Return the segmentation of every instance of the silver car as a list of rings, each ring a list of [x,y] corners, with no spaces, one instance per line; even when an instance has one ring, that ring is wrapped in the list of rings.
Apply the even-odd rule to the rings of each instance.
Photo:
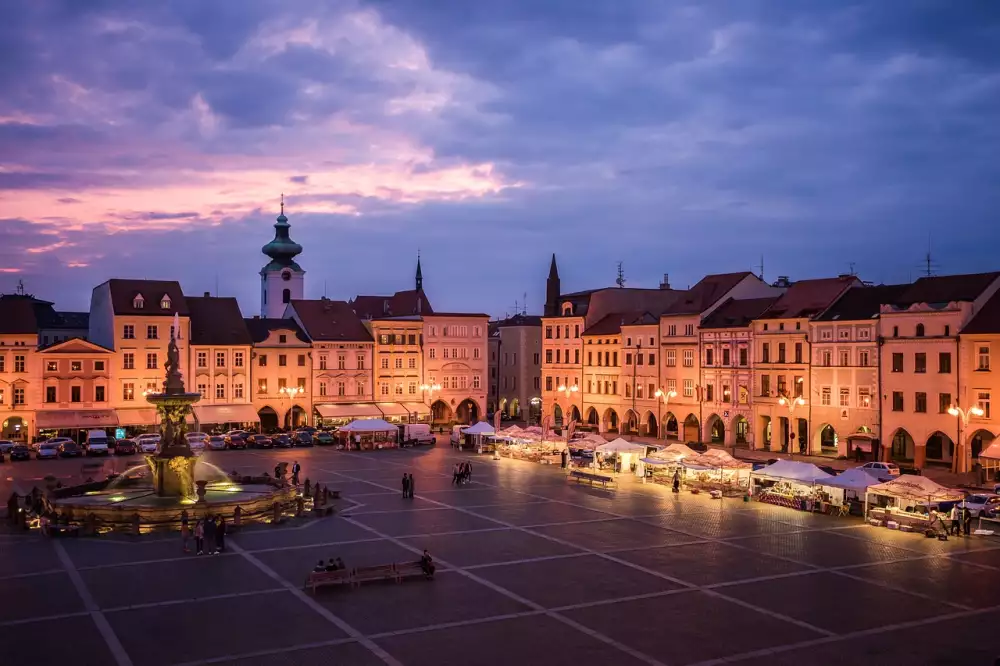
[[[50,440],[40,444],[36,452],[36,459],[54,459],[59,457],[61,443]]]
[[[14,442],[7,440],[0,440],[0,455],[9,455],[14,447]]]

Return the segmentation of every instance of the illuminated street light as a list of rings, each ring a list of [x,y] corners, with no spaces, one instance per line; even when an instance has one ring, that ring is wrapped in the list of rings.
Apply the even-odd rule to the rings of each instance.
[[[963,438],[963,429],[968,427],[970,418],[974,416],[981,417],[986,413],[977,405],[972,406],[968,410],[964,410],[960,407],[953,405],[947,411],[951,415],[959,418],[958,435],[958,441],[952,463],[952,471],[955,473],[961,473],[968,472],[971,467],[971,450],[966,447]]]

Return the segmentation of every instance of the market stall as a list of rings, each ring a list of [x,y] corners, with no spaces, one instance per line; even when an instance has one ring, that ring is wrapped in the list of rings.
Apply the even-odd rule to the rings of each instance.
[[[686,486],[704,491],[719,491],[722,495],[735,496],[744,494],[748,488],[752,464],[738,460],[722,449],[710,449],[704,453],[685,456],[679,463],[684,470],[683,481]]]
[[[484,447],[492,450],[489,444],[492,440],[491,437],[496,434],[494,427],[485,421],[482,421],[461,430],[466,443],[474,447],[478,453],[483,453]]]
[[[826,478],[818,481],[829,494],[831,506],[838,507],[845,507],[844,513],[850,512],[850,506],[854,506],[859,514],[862,510],[859,503],[863,502],[868,487],[882,483],[875,472],[861,467],[856,467],[845,471],[831,478]]]
[[[814,464],[788,460],[778,460],[777,462],[750,473],[749,486],[750,494],[760,501],[786,507],[812,511],[820,507],[822,501],[830,501],[819,485],[834,477],[824,472]]]
[[[665,447],[652,452],[640,460],[645,466],[647,477],[657,483],[671,485],[675,472],[683,476],[684,472],[681,462],[686,458],[699,454],[685,444],[673,443]]]
[[[647,445],[630,442],[621,438],[610,441],[595,448],[595,466],[602,468],[612,468],[617,472],[635,472],[639,477],[644,475],[641,460],[645,455],[648,449]]]
[[[986,479],[1000,481],[1000,437],[991,443],[988,447],[980,452],[979,457],[979,461],[986,473]]]
[[[567,450],[566,442],[561,439],[549,439],[544,437],[542,429],[537,427],[521,428],[512,426],[495,434],[494,439],[498,447],[498,453],[502,456],[516,459],[553,464],[559,464],[561,460],[561,453]]]
[[[908,531],[940,530],[943,526],[937,516],[937,510],[948,510],[951,503],[963,500],[966,494],[959,490],[945,487],[923,476],[908,475],[898,477],[890,481],[869,486],[865,495],[865,515],[870,524]],[[941,506],[947,502],[949,506]]]
[[[382,419],[361,419],[352,421],[338,429],[336,434],[344,448],[356,450],[366,450],[397,447],[399,430],[397,426]]]

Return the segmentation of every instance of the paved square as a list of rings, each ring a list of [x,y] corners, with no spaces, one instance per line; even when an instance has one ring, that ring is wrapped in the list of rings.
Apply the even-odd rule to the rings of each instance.
[[[228,553],[217,556],[184,555],[177,534],[46,540],[34,534],[0,536],[0,663],[81,663],[120,666],[311,666],[321,664],[412,666],[501,666],[544,663],[548,666],[771,664],[991,663],[1000,653],[996,630],[1000,615],[1000,540],[959,538],[944,542],[863,525],[859,519],[838,519],[737,500],[713,500],[623,476],[613,491],[568,482],[559,467],[488,458],[442,446],[433,449],[348,453],[325,449],[206,453],[222,469],[266,470],[281,460],[299,460],[304,476],[341,491],[339,516],[291,520],[278,527],[250,526],[230,536]],[[414,560],[427,547],[439,564],[436,578],[304,592],[302,583],[317,561],[341,557],[350,568]],[[450,470],[459,459],[473,462],[473,483],[454,487]],[[417,498],[403,500],[399,489],[402,473],[414,473]],[[57,460],[71,474],[80,464]],[[31,465],[13,472],[31,476]]]

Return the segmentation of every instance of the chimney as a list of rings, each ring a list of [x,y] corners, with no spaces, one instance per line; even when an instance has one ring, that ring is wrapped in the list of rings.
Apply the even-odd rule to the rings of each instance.
[[[773,284],[772,286],[782,288],[788,288],[791,286],[791,282],[788,276],[778,276],[777,280]]]
[[[416,302],[416,314],[421,314],[422,306],[422,299],[418,294]]]
[[[208,298],[209,296],[210,298],[210,292],[206,291],[204,293],[204,297]]]
[[[388,314],[389,312],[389,302],[387,299],[383,301],[383,314]]]
[[[664,272],[663,278],[658,288],[662,290],[667,290],[671,289],[669,282],[669,274]]]

